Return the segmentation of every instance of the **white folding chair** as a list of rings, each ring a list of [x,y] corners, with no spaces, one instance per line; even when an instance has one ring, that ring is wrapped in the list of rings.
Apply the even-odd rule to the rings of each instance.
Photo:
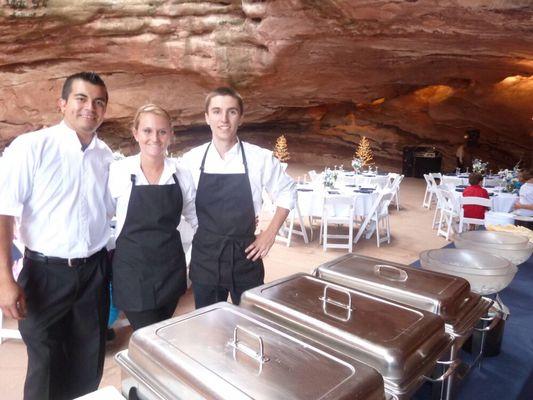
[[[460,234],[463,230],[463,225],[466,224],[480,225],[484,225],[484,219],[472,218],[468,218],[464,216],[464,205],[476,205],[486,207],[489,211],[492,207],[492,203],[491,199],[488,199],[480,197],[472,197],[470,196],[466,197],[462,196],[460,200],[461,208],[460,206],[459,232]]]
[[[394,193],[390,191],[383,191],[377,197],[369,212],[365,217],[353,242],[357,243],[369,225],[372,223],[376,234],[377,246],[380,247],[380,243],[386,241],[390,244],[390,226],[388,209]],[[384,228],[386,230],[386,234],[384,238],[380,238],[380,228]],[[372,235],[367,235],[368,239]]]
[[[354,212],[354,196],[348,195],[338,195],[326,193],[324,197],[323,212],[320,229],[320,238],[325,252],[327,248],[346,249],[351,253],[353,250],[353,237],[354,221],[355,217]],[[348,225],[348,234],[328,233],[328,224]],[[347,243],[338,243],[338,239],[347,239]],[[336,239],[335,243],[331,243],[331,239]]]
[[[425,192],[422,206],[431,209],[431,205],[433,200],[433,197],[436,193],[437,187],[436,183],[434,179],[431,175],[427,174],[424,174],[423,176],[426,182],[426,188]]]
[[[394,180],[393,180],[389,190],[393,193],[393,197],[391,203],[394,202],[396,206],[397,211],[401,210],[400,209],[400,202],[399,193],[400,185],[404,177],[404,175],[395,174]]]
[[[445,240],[450,240],[450,234],[452,230],[455,223],[459,218],[458,204],[454,195],[451,191],[441,189],[437,192],[440,197],[441,209],[441,213],[440,218],[437,229],[437,236],[441,235],[447,239]]]
[[[285,243],[287,247],[290,247],[292,237],[293,233],[295,235],[302,236],[305,244],[308,244],[309,242],[304,222],[299,209],[298,203],[296,201],[295,207],[290,211],[288,216],[283,225],[281,226],[276,239]],[[298,223],[299,227],[294,226],[295,221]]]
[[[439,226],[442,222],[443,217],[444,199],[442,193],[443,189],[444,191],[445,189],[440,187],[436,190],[435,194],[437,198],[437,202],[432,223],[432,227],[433,229],[437,228],[437,230]]]
[[[393,185],[394,181],[399,174],[395,173],[388,173],[387,176],[387,183],[383,189],[384,190],[390,190],[392,187],[392,183]]]

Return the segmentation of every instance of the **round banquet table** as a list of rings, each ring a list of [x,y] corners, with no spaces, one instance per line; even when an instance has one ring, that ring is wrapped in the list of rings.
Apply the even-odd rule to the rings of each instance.
[[[490,197],[492,201],[492,211],[503,212],[511,212],[513,209],[515,204],[519,197],[515,194],[509,193],[496,193]],[[462,192],[454,190],[453,192],[458,203],[462,196]],[[493,190],[487,189],[490,195]]]
[[[375,190],[371,193],[363,193],[353,192],[358,189],[354,186],[349,184],[326,190],[322,187],[318,187],[310,184],[301,184],[297,186],[298,198],[298,205],[301,216],[322,217],[324,205],[324,196],[328,195],[332,197],[331,203],[328,207],[328,215],[333,216],[344,216],[349,214],[349,206],[344,202],[339,201],[339,204],[335,204],[335,197],[343,198],[350,197],[355,199],[355,215],[362,216],[367,215],[378,196],[379,192]]]

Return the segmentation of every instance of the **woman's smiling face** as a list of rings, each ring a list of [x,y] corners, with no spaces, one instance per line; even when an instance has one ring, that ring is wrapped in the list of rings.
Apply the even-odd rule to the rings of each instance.
[[[138,143],[140,148],[141,154],[150,157],[165,157],[172,133],[170,122],[166,117],[154,113],[146,112],[140,115],[137,128],[133,128],[133,134],[135,139]]]

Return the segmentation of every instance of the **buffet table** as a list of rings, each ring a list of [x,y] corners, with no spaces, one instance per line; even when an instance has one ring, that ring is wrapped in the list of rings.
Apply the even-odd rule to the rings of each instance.
[[[510,310],[510,315],[506,322],[500,354],[495,357],[483,358],[481,368],[473,368],[463,381],[457,382],[456,386],[457,390],[455,399],[460,400],[478,399],[491,400],[533,399],[533,256],[528,261],[520,265],[517,273],[510,285],[499,293],[503,302]],[[429,398],[429,389],[418,394],[415,399],[421,400]],[[467,361],[471,358],[470,354],[461,352],[460,357]],[[420,266],[419,260],[413,266]],[[453,247],[452,243],[446,247]]]

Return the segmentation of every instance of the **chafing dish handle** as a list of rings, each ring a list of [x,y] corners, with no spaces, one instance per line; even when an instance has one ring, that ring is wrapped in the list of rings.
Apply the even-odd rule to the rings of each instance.
[[[324,314],[345,322],[351,318],[352,306],[352,301],[350,293],[348,289],[335,287],[326,284],[324,287],[323,296],[318,299],[322,301],[322,306]],[[345,318],[338,317],[332,314],[327,311],[327,305],[328,303],[336,306],[346,310],[347,314]],[[328,290],[332,290],[346,295],[348,300],[347,304],[342,303],[334,300],[330,298],[328,298],[327,294]]]
[[[389,265],[381,264],[376,264],[374,267],[374,271],[375,273],[378,277],[392,281],[404,282],[408,279],[408,275],[406,271],[397,267]],[[391,270],[398,273],[399,277],[398,278],[389,276],[383,275],[381,271],[382,269],[387,270]]]
[[[479,328],[475,327],[474,329],[479,332],[486,332],[491,330],[498,324],[501,319],[503,319],[503,313],[501,310],[502,306],[500,300],[499,302],[498,298],[492,303],[496,303],[500,308],[499,309],[495,309],[495,313],[494,316],[486,317],[481,317],[480,320],[483,321],[492,321],[489,325],[483,328]]]
[[[238,325],[236,325],[234,329],[233,338],[228,344],[236,350],[241,352],[254,359],[262,364],[270,360],[264,354],[264,346],[262,337],[254,333],[249,330]],[[257,352],[252,349],[244,344],[239,343],[238,334],[239,330],[258,340],[259,346],[259,352]]]
[[[485,321],[491,321],[490,325],[486,327],[482,328],[479,328],[475,327],[474,329],[479,332],[486,332],[492,330],[502,318],[502,313],[498,311],[497,311],[494,316],[490,317],[481,317],[480,320]]]
[[[433,382],[440,382],[446,380],[449,376],[453,374],[461,362],[458,358],[453,360],[447,361],[437,361],[437,364],[442,365],[448,365],[448,367],[444,373],[438,378],[431,378],[424,375],[423,378],[428,381]]]

